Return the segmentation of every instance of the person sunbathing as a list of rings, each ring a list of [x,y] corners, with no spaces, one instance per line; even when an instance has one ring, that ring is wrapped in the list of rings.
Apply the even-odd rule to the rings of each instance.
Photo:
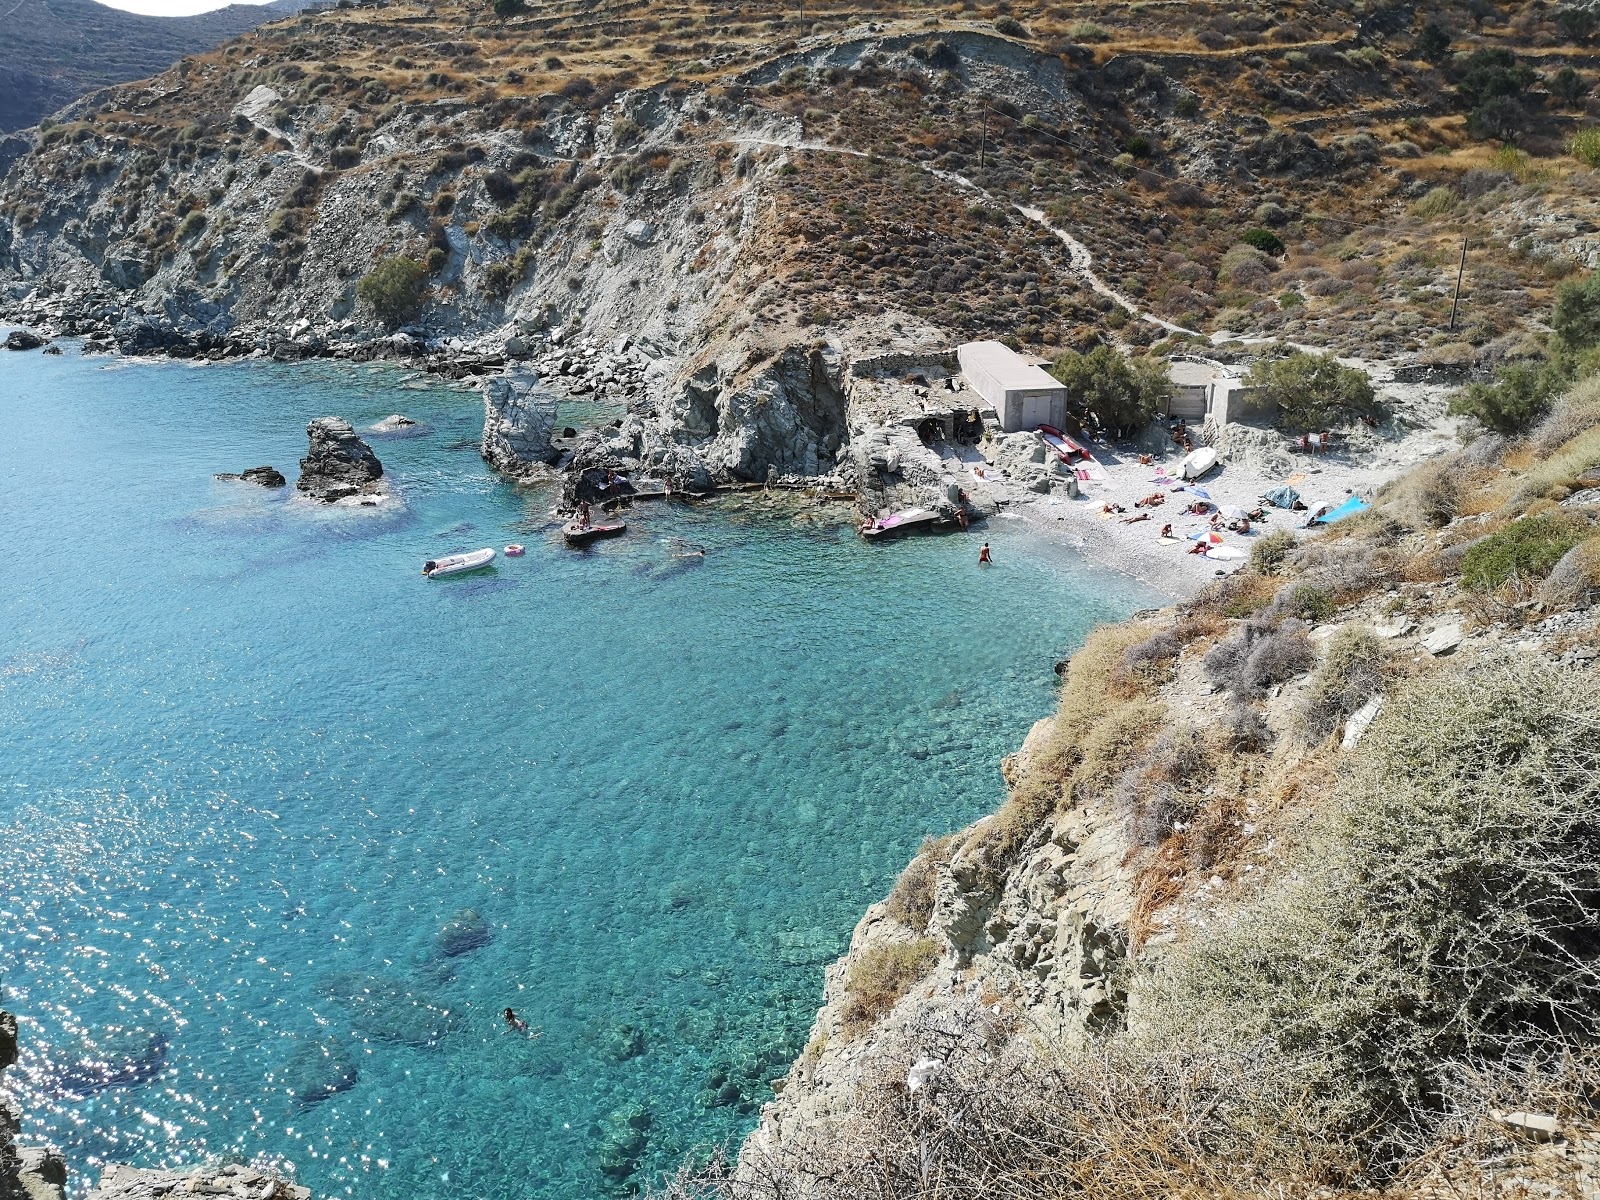
[[[1150,520],[1152,519],[1151,514],[1147,512],[1142,512],[1138,514],[1130,517],[1126,517],[1122,519],[1122,523],[1129,524]]]
[[[1163,504],[1165,500],[1165,493],[1156,492],[1136,501],[1136,507],[1145,508],[1152,508]]]

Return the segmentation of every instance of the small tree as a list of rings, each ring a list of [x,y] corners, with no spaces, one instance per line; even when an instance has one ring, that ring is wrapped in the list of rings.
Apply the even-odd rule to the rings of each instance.
[[[1562,284],[1557,290],[1551,321],[1560,349],[1576,353],[1600,344],[1600,271],[1593,271],[1580,280],[1572,280]]]
[[[502,22],[523,12],[525,7],[522,0],[492,0],[492,5],[495,16]]]
[[[420,312],[426,295],[428,273],[423,264],[408,256],[396,256],[385,260],[362,278],[357,285],[357,297],[371,306],[379,320],[392,330]]]
[[[1510,96],[1494,96],[1472,110],[1468,117],[1467,126],[1469,131],[1479,138],[1504,142],[1514,142],[1527,131],[1531,122],[1530,115],[1522,102]]]
[[[1551,96],[1564,107],[1571,108],[1575,107],[1591,92],[1591,86],[1579,73],[1569,66],[1565,66],[1546,79],[1546,87]]]
[[[1459,94],[1469,106],[1478,107],[1497,97],[1521,99],[1538,78],[1532,68],[1520,62],[1511,50],[1500,48],[1484,48],[1474,52],[1464,63],[1457,84]]]
[[[1417,57],[1432,63],[1442,62],[1450,54],[1451,36],[1437,24],[1430,22],[1423,27],[1418,36],[1414,45],[1414,52]]]
[[[1363,371],[1340,364],[1333,355],[1297,352],[1283,358],[1259,361],[1244,379],[1247,386],[1259,389],[1265,398],[1279,408],[1283,421],[1292,428],[1315,429],[1355,417],[1376,418],[1382,411],[1368,377]]]
[[[1257,227],[1246,231],[1240,238],[1243,243],[1274,257],[1283,255],[1286,248],[1281,238],[1268,229]]]
[[[1083,408],[1101,428],[1115,438],[1135,433],[1152,419],[1172,393],[1172,385],[1164,362],[1148,358],[1130,359],[1109,346],[1099,346],[1084,355],[1069,350],[1060,355],[1051,366],[1050,373],[1067,387],[1072,400]]]
[[[1474,417],[1488,429],[1500,434],[1516,434],[1525,430],[1548,411],[1553,401],[1571,382],[1570,376],[1561,362],[1511,363],[1500,368],[1493,383],[1473,383],[1453,395],[1449,403],[1449,413]]]

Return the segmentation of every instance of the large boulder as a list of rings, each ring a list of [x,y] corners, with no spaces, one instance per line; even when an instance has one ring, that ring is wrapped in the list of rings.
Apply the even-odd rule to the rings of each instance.
[[[348,421],[338,417],[319,417],[308,423],[309,451],[300,464],[301,473],[296,485],[297,490],[316,500],[327,503],[381,492],[382,465],[369,446],[357,435]]]
[[[46,344],[43,338],[29,330],[19,329],[11,332],[6,339],[4,345],[7,350],[16,351],[26,351],[40,348]]]
[[[519,477],[554,463],[560,455],[551,446],[556,420],[556,401],[554,396],[540,387],[536,376],[508,373],[485,380],[480,389],[484,397],[485,417],[481,451],[483,459],[495,470],[510,476]]]
[[[298,1107],[307,1108],[355,1086],[359,1078],[359,1067],[355,1054],[339,1038],[330,1036],[322,1039],[301,1041],[290,1056],[284,1072],[287,1089]]]

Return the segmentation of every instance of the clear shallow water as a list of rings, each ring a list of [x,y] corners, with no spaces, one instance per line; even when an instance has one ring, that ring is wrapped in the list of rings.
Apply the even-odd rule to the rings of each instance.
[[[488,476],[471,445],[482,419],[475,394],[398,388],[393,372],[349,366],[119,366],[67,356],[0,355],[0,524],[13,568],[0,575],[0,982],[24,1023],[25,1059],[5,1083],[38,1135],[60,1143],[79,1173],[108,1160],[167,1164],[212,1154],[290,1158],[318,1195],[577,1198],[646,1179],[697,1146],[737,1139],[800,1047],[820,996],[822,969],[925,835],[965,824],[1001,798],[997,761],[1052,704],[1050,662],[1092,626],[1149,600],[1132,585],[991,527],[997,567],[979,572],[970,536],[865,547],[846,529],[778,520],[734,504],[636,509],[629,537],[580,556],[556,547],[543,495],[522,494]],[[407,500],[403,513],[320,510],[210,474],[271,461],[293,480],[309,417],[336,412],[362,427],[397,409],[428,424],[427,437],[372,442]],[[425,555],[516,540],[530,551],[479,576],[428,582],[417,573]],[[466,905],[482,914],[492,940],[456,957],[440,953],[439,928]],[[497,1013],[509,1004],[544,1032],[536,1041],[504,1035]],[[354,1076],[348,1090],[307,1104],[294,1094]],[[671,557],[674,538],[710,547],[703,564]]]

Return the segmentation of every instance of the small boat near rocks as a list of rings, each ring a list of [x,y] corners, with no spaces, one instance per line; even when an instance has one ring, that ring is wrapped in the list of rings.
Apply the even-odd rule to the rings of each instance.
[[[484,548],[473,551],[455,554],[428,560],[424,563],[422,573],[429,578],[438,578],[473,571],[489,565],[496,556],[495,550],[491,548]]]
[[[940,519],[936,512],[923,508],[913,508],[865,523],[860,530],[862,536],[869,539],[901,534],[930,528]]]
[[[577,521],[572,521],[562,527],[561,534],[568,546],[583,546],[600,539],[616,537],[625,533],[627,526],[625,522],[618,522],[611,524],[584,524]]]

